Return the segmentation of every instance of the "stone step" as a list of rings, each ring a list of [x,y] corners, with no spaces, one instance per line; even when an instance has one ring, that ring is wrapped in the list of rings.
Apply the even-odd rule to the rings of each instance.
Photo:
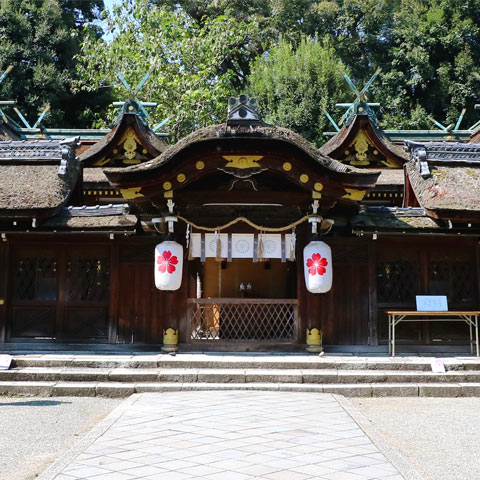
[[[441,383],[445,384],[454,383],[480,383],[480,371],[474,370],[454,370],[441,374],[426,371],[390,370],[378,370],[294,369],[218,369],[208,368],[202,369],[190,368],[186,369],[174,368],[95,368],[67,367],[63,368],[55,367],[18,367],[10,370],[0,370],[0,381],[13,382],[67,382],[138,383],[185,383],[234,384],[257,383],[292,384],[414,384]]]
[[[313,370],[366,370],[425,371],[431,371],[431,357],[338,357],[330,356],[322,357],[310,355],[253,355],[233,354],[229,355],[207,354],[178,354],[176,356],[164,355],[89,355],[53,354],[14,355],[14,363],[19,367],[91,368],[105,369],[112,368],[126,368],[149,369],[153,368],[192,369],[252,369]],[[480,370],[480,359],[475,357],[454,357],[443,359],[446,371]]]
[[[453,383],[411,384],[401,383],[393,384],[376,383],[354,384],[308,384],[286,383],[205,383],[201,382],[189,383],[141,382],[137,383],[95,382],[66,382],[0,381],[0,395],[37,396],[83,396],[126,397],[134,393],[203,390],[255,390],[330,393],[353,397],[384,397],[388,396],[405,397],[415,396],[434,397],[468,397],[480,395],[480,383]]]

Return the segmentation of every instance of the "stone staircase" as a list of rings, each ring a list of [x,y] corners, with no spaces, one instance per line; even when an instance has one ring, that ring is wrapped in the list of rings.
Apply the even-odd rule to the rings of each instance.
[[[480,359],[473,357],[451,357],[443,359],[446,373],[432,373],[430,357],[398,357],[394,358],[326,356],[322,357],[303,354],[236,354],[180,353],[174,356],[166,354],[118,355],[91,355],[56,352],[52,353],[14,355],[14,366],[9,370],[0,370],[0,395],[71,396],[92,396],[125,397],[134,393],[191,390],[273,390],[335,393],[347,396],[435,396],[448,397],[480,395]]]

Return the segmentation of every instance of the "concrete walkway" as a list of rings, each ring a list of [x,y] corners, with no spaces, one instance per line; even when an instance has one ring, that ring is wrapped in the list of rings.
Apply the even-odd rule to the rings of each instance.
[[[308,479],[331,480],[396,480],[420,478],[394,452],[390,452],[374,432],[369,432],[367,424],[345,399],[329,394],[285,392],[227,391],[193,391],[186,392],[146,393],[133,396],[114,412],[90,438],[85,439],[79,451],[72,451],[40,476],[37,480],[122,480],[137,479],[182,480],[186,479],[225,480],[299,480]]]

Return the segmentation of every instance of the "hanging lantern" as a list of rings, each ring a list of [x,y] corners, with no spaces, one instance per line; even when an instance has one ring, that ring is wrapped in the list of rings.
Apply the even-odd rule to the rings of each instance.
[[[326,293],[332,288],[332,267],[331,248],[325,243],[321,241],[311,241],[304,249],[304,270],[306,287],[309,292],[314,293]]]
[[[183,246],[176,242],[172,241],[164,241],[156,246],[155,251],[155,284],[157,289],[165,291],[172,291],[177,290],[180,288],[182,280],[183,260]]]

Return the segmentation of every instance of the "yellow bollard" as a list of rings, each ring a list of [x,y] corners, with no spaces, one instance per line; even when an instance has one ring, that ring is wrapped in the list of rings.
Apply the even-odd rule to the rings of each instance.
[[[169,353],[178,351],[178,331],[172,328],[168,328],[168,329],[163,331],[163,345],[160,349],[164,352]]]
[[[306,338],[306,345],[307,343],[306,351],[310,353],[320,353],[323,351],[322,342],[322,333],[319,329],[315,328],[309,329],[307,327]]]

